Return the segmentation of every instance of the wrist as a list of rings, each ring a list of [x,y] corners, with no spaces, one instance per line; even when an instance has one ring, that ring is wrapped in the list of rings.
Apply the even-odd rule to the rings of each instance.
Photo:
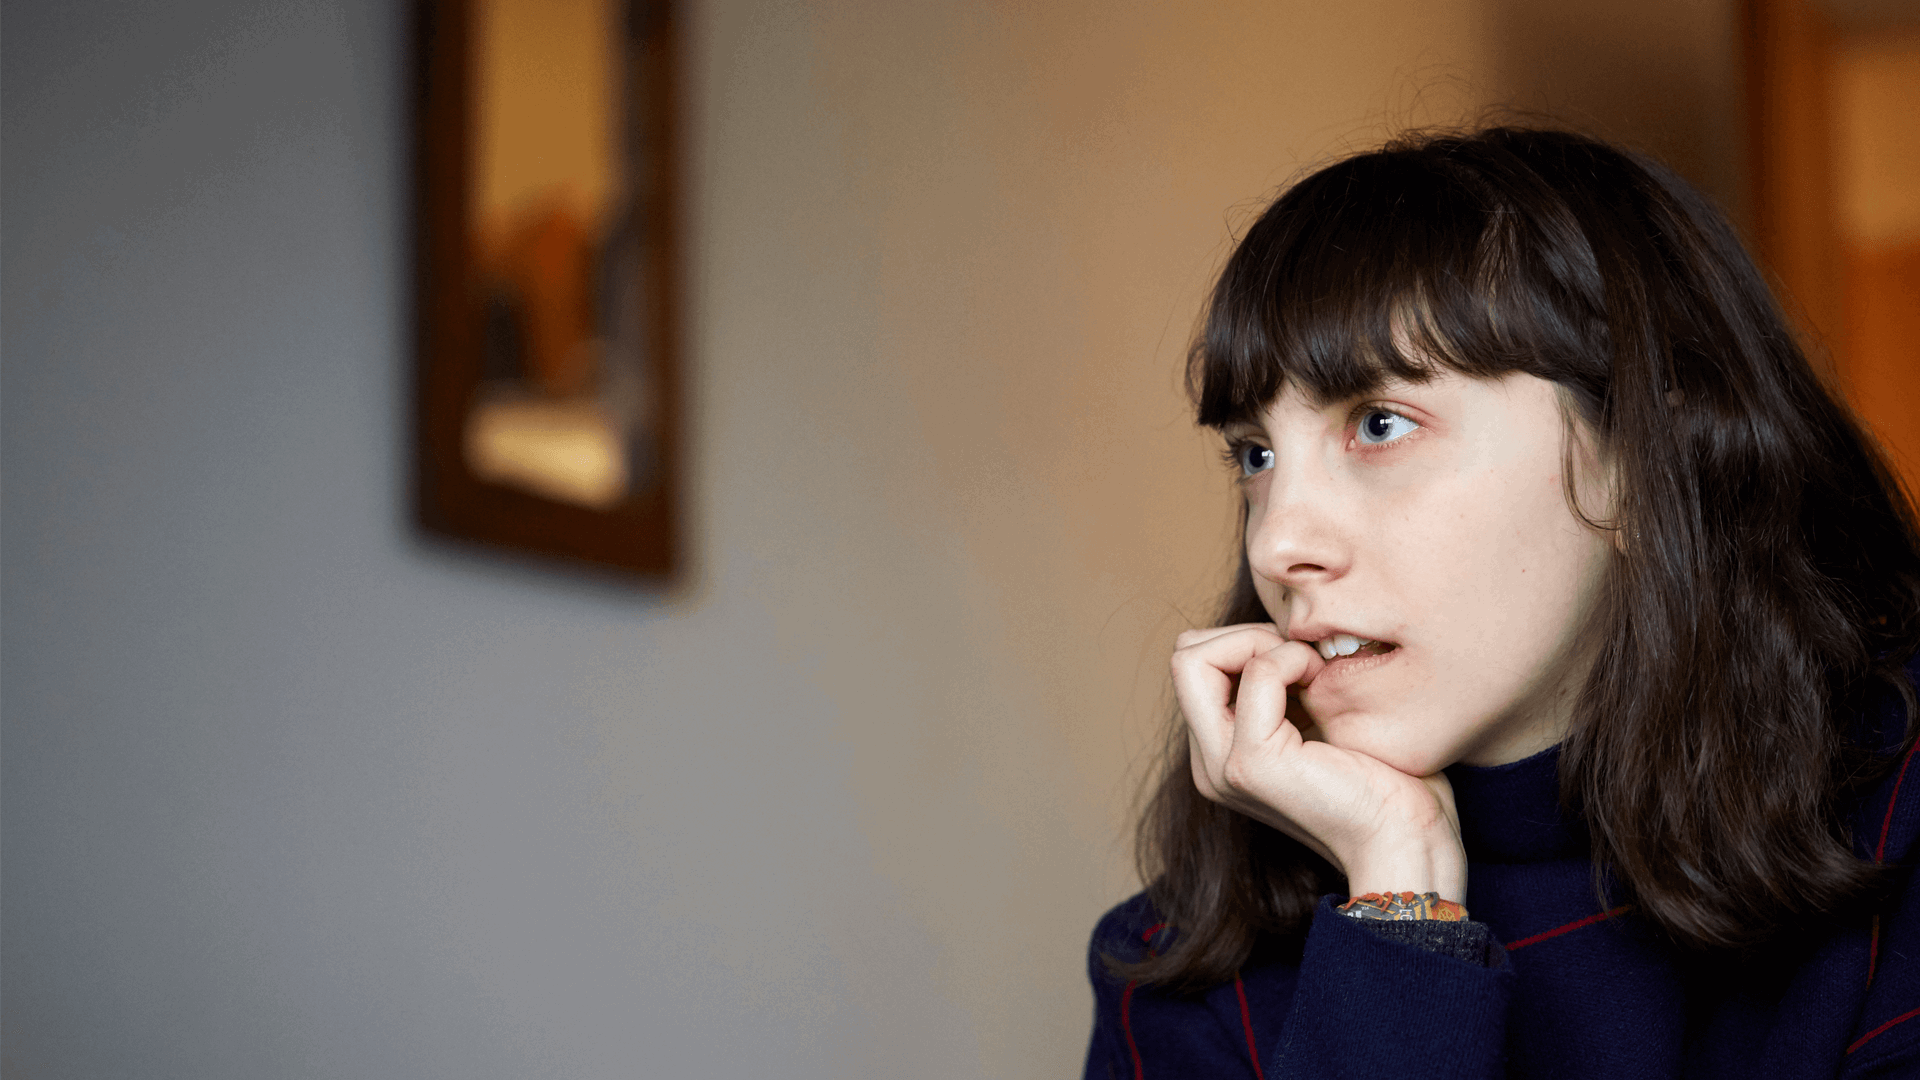
[[[1417,894],[1436,893],[1444,900],[1464,903],[1467,877],[1464,852],[1456,838],[1450,834],[1391,845],[1376,845],[1345,864],[1349,895],[1413,893]]]

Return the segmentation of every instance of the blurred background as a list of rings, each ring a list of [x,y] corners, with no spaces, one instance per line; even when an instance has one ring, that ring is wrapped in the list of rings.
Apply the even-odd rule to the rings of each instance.
[[[184,0],[74,4],[12,0],[0,12],[0,410],[0,710],[0,1070],[7,1077],[1050,1077],[1078,1070],[1090,1017],[1084,942],[1099,912],[1133,892],[1129,816],[1166,716],[1165,655],[1175,632],[1205,620],[1234,557],[1231,491],[1212,444],[1190,426],[1178,372],[1201,297],[1237,230],[1296,173],[1403,127],[1470,120],[1495,103],[1537,111],[1658,152],[1722,202],[1790,285],[1809,339],[1901,447],[1913,433],[1919,94],[1911,5],[1770,0],[1378,0],[1191,4],[688,0],[680,11],[686,572],[651,588],[424,540],[410,525],[409,51],[406,6],[369,0]]]

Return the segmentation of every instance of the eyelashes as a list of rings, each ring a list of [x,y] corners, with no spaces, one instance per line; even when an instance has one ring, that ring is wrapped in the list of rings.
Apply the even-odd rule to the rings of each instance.
[[[1379,447],[1395,442],[1422,428],[1419,423],[1393,409],[1377,405],[1361,405],[1348,416],[1347,427],[1353,440],[1363,447]],[[1276,455],[1270,447],[1246,437],[1229,437],[1222,453],[1224,464],[1244,480],[1272,467]]]
[[[1380,445],[1394,441],[1418,429],[1420,425],[1399,413],[1383,407],[1366,407],[1360,414],[1354,437],[1362,444],[1371,446]]]

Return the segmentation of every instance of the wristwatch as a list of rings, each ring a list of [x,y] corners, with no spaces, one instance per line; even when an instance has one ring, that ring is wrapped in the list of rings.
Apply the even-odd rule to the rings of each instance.
[[[1370,893],[1354,897],[1338,906],[1337,910],[1348,917],[1373,920],[1400,921],[1428,920],[1441,921],[1463,921],[1467,919],[1466,909],[1457,902],[1441,899],[1437,892],[1415,893],[1409,891],[1396,893]]]

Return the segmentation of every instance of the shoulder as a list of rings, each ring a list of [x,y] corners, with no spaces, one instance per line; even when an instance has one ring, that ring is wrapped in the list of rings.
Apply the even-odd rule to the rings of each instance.
[[[1131,980],[1113,971],[1108,962],[1132,963],[1147,959],[1154,949],[1168,946],[1173,932],[1144,892],[1110,909],[1096,924],[1089,949],[1089,973],[1095,995],[1095,1022],[1085,1075],[1090,1078],[1136,1076],[1205,1076],[1213,1080],[1256,1079],[1255,1028],[1259,1027],[1263,1045],[1277,1036],[1277,1025],[1286,1012],[1286,998],[1273,994],[1250,973],[1244,985],[1237,979],[1203,993],[1181,994]],[[1258,1015],[1265,1028],[1249,1019]]]
[[[1857,720],[1852,734],[1857,743],[1876,753],[1885,764],[1885,771],[1856,807],[1852,821],[1857,855],[1878,862],[1905,862],[1920,837],[1920,776],[1913,775],[1920,769],[1914,760],[1920,742],[1909,742],[1905,703],[1890,689]],[[1909,682],[1920,688],[1920,655],[1904,666]]]
[[[1876,753],[1891,754],[1905,749],[1909,727],[1905,704],[1893,688],[1882,685],[1876,694],[1873,703],[1849,722],[1846,733],[1851,741]],[[1920,652],[1902,665],[1907,682],[1920,694]]]
[[[1154,906],[1147,893],[1143,891],[1107,911],[1096,924],[1089,947],[1090,972],[1097,976],[1107,972],[1105,962],[1107,958],[1125,963],[1135,963],[1147,959],[1155,945],[1164,945],[1168,929],[1165,921]]]

